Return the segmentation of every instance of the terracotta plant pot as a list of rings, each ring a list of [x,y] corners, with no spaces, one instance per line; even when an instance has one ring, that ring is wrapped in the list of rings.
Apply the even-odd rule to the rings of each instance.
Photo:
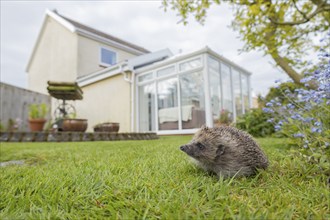
[[[119,123],[110,122],[108,123],[103,123],[99,124],[94,127],[94,132],[118,132],[119,130]]]
[[[45,124],[46,123],[46,119],[29,119],[28,122],[29,120],[29,124],[30,130],[34,132],[35,131],[42,131]]]
[[[88,124],[87,123],[87,119],[62,119],[57,122],[58,126],[58,130],[61,131],[70,132],[85,132],[87,128]]]

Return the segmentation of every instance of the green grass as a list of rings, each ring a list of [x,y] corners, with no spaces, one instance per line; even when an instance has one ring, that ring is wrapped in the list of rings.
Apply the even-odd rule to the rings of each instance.
[[[173,137],[163,137],[159,140],[141,141],[66,143],[1,143],[1,161],[25,159],[29,165],[0,167],[0,219],[159,219],[225,219],[329,219],[329,189],[327,185],[325,176],[315,174],[315,168],[306,164],[298,158],[289,157],[289,150],[285,145],[286,139],[257,139],[269,157],[271,164],[269,169],[252,178],[247,178],[220,180],[208,175],[194,166],[186,155],[178,150],[178,146],[189,141],[191,137],[187,136],[177,136]]]

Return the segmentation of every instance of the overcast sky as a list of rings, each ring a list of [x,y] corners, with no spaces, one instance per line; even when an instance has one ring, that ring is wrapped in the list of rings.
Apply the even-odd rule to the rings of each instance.
[[[233,18],[231,10],[225,5],[213,6],[209,12],[204,27],[193,20],[189,19],[189,24],[185,26],[177,21],[181,19],[175,15],[177,14],[169,9],[166,13],[161,7],[161,1],[87,1],[1,1],[1,81],[7,83],[21,87],[27,88],[27,79],[26,66],[41,27],[45,14],[46,9],[56,9],[61,14],[79,22],[143,47],[151,51],[156,51],[167,47],[175,54],[180,51],[187,52],[198,50],[206,46],[248,70],[253,73],[251,82],[254,94],[262,93],[263,95],[267,93],[269,87],[274,85],[275,79],[287,79],[286,75],[278,68],[274,67],[273,62],[269,57],[263,57],[261,52],[252,51],[247,53],[239,53],[239,49],[243,47],[243,42],[238,39],[239,35],[229,27]]]

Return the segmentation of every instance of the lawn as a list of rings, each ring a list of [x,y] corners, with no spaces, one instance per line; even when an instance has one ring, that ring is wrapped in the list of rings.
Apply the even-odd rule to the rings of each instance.
[[[174,136],[172,137],[162,137],[158,140],[146,141],[98,142],[46,143],[1,143],[0,156],[1,161],[25,159],[28,165],[0,167],[0,219],[161,219],[229,219],[329,219],[329,189],[326,183],[326,177],[321,175],[315,175],[315,167],[308,165],[296,158],[289,157],[289,149],[285,146],[286,139],[257,139],[270,159],[270,168],[254,177],[236,179],[218,180],[194,167],[189,158],[183,153],[178,150],[179,146],[189,141],[191,137],[187,136]]]

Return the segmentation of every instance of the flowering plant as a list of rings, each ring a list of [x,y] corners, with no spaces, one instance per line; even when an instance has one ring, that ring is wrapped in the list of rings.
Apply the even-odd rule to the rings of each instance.
[[[307,73],[301,81],[305,86],[305,88],[296,88],[293,92],[288,89],[284,91],[283,95],[290,101],[286,103],[279,102],[278,98],[271,99],[263,110],[264,112],[271,113],[273,117],[267,120],[270,122],[274,123],[275,130],[283,134],[289,138],[291,144],[299,147],[299,153],[310,162],[317,164],[322,170],[329,170],[330,164],[330,100],[330,64],[329,59],[330,55],[328,53],[324,53],[321,57],[322,64],[319,67],[319,69],[311,73]],[[310,88],[312,84],[314,88]]]
[[[229,110],[223,109],[222,109],[220,113],[220,116],[218,121],[220,124],[229,125],[233,120],[232,121],[232,116],[231,112],[227,111]]]

